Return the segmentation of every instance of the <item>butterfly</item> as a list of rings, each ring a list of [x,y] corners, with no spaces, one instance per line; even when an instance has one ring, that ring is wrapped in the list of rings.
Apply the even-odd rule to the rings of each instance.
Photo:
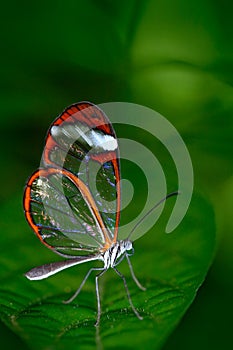
[[[163,201],[178,192],[171,193],[154,206],[138,223],[131,231],[127,239],[118,240],[121,204],[120,171],[120,161],[117,137],[112,125],[105,113],[97,106],[89,102],[81,102],[72,105],[65,109],[51,125],[47,134],[41,161],[40,168],[33,173],[26,184],[24,195],[24,210],[27,221],[42,243],[53,251],[67,260],[46,264],[32,269],[24,275],[30,280],[41,280],[67,268],[87,262],[98,260],[103,262],[103,267],[92,267],[88,272],[74,295],[64,303],[70,303],[77,297],[91,273],[96,272],[95,280],[97,303],[97,313],[96,326],[100,324],[101,310],[99,287],[99,278],[111,267],[123,281],[129,303],[135,315],[141,320],[141,316],[133,304],[125,277],[116,266],[126,257],[132,277],[136,284],[141,290],[145,290],[136,277],[130,259],[134,251],[130,237],[143,219]]]

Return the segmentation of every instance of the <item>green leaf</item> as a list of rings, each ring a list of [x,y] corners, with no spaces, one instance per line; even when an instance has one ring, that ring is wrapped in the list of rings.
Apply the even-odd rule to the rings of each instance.
[[[103,0],[96,2],[89,0],[66,3],[18,3],[5,2],[2,7],[3,18],[1,22],[3,33],[1,63],[2,70],[1,127],[1,201],[6,201],[0,212],[1,224],[0,246],[1,282],[1,317],[5,324],[23,339],[33,348],[93,348],[96,342],[108,348],[129,347],[158,348],[177,323],[195,295],[195,287],[201,283],[211,259],[214,245],[214,235],[213,214],[208,204],[198,199],[193,202],[182,226],[170,236],[163,235],[165,225],[158,223],[155,229],[135,243],[135,256],[131,259],[137,275],[147,287],[147,292],[138,291],[129,277],[128,281],[133,301],[140,311],[146,310],[148,314],[142,322],[138,321],[129,309],[121,281],[109,271],[102,279],[102,304],[103,312],[99,334],[89,325],[94,322],[96,307],[93,276],[89,280],[79,297],[72,305],[62,306],[61,300],[69,295],[79,285],[89,266],[82,266],[66,271],[45,281],[32,283],[24,279],[22,274],[33,266],[56,260],[55,256],[39,243],[27,227],[21,208],[21,196],[15,198],[15,202],[9,200],[23,185],[26,178],[37,165],[40,158],[45,133],[48,125],[64,107],[76,101],[89,100],[95,103],[111,101],[130,101],[154,108],[168,118],[182,134],[191,154],[194,166],[196,188],[210,194],[214,203],[218,224],[218,234],[231,233],[232,207],[226,200],[230,195],[230,190],[226,186],[226,198],[220,197],[220,191],[232,173],[232,44],[232,11],[221,3],[198,0],[194,2],[177,1],[173,2],[131,0],[123,3]],[[194,338],[205,348],[210,343],[218,347],[221,338],[227,341],[227,326],[223,329],[215,322],[224,318],[223,310],[231,304],[229,284],[231,280],[232,240],[224,239],[223,258],[217,260],[213,282],[206,292],[206,298],[200,308],[196,310],[196,319],[190,321],[190,327],[181,330],[181,343],[187,348],[183,335],[189,340]],[[161,278],[165,284],[175,281],[175,286],[185,290],[183,303],[166,317],[158,312],[164,303],[152,307],[153,297],[159,290]],[[196,271],[199,262],[199,276],[185,289],[181,282],[182,270],[184,277]],[[14,346],[12,333],[1,328],[1,342],[8,338],[11,348],[19,348],[20,343]],[[216,269],[225,281],[220,287],[216,282]],[[83,328],[75,328],[79,319],[89,320]],[[53,301],[56,327],[49,318]],[[128,309],[116,316],[110,312],[124,307]],[[219,304],[212,316],[210,300]],[[123,262],[120,267],[128,278],[130,273]],[[72,322],[73,326],[65,332],[64,325]],[[215,299],[208,297],[212,290],[216,291]],[[225,297],[220,300],[218,293],[220,289]],[[208,327],[209,333],[205,331],[205,343],[202,332]],[[160,155],[160,149],[155,146],[156,154]],[[219,215],[224,223],[219,227]],[[59,320],[64,309],[64,321]],[[112,295],[110,286],[118,297]],[[55,334],[59,327],[59,339]],[[181,257],[174,263],[179,252]],[[186,237],[182,246],[182,236]],[[140,208],[136,200],[135,206]]]
[[[194,298],[197,290],[204,278],[212,259],[215,246],[215,230],[213,213],[210,205],[200,197],[194,197],[186,217],[177,230],[173,233],[167,235],[163,233],[172,205],[172,199],[167,204],[163,216],[152,230],[135,242],[135,254],[131,260],[134,267],[135,273],[143,285],[148,289],[144,292],[139,290],[132,280],[126,262],[122,262],[119,266],[120,271],[126,276],[133,303],[144,319],[141,321],[136,318],[128,303],[122,281],[110,269],[101,280],[101,287],[102,311],[100,327],[95,329],[94,324],[96,317],[96,304],[94,276],[90,277],[79,296],[71,304],[63,305],[62,300],[67,299],[77,288],[91,265],[74,267],[42,281],[28,281],[22,274],[34,266],[61,259],[46,248],[33,236],[25,222],[21,207],[21,198],[16,197],[3,207],[0,214],[3,222],[1,226],[2,232],[0,238],[1,283],[0,288],[1,318],[4,323],[33,349],[88,349],[99,348],[116,349],[128,347],[138,349],[151,349],[151,343],[154,349],[159,349],[177,324]]]

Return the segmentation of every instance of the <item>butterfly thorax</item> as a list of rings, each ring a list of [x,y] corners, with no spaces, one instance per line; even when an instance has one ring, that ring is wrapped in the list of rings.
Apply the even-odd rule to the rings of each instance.
[[[129,251],[133,249],[132,242],[128,240],[121,240],[114,243],[111,246],[111,247],[106,250],[102,255],[104,263],[104,268],[107,269],[110,267],[112,267],[116,266],[119,261],[119,258],[124,255],[128,253],[126,252]]]

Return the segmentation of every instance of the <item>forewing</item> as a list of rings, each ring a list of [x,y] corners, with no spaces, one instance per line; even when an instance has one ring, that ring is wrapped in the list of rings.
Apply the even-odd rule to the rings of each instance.
[[[54,122],[51,126],[48,132],[42,160],[42,166],[46,168],[51,166],[60,168],[70,172],[80,179],[85,183],[92,195],[103,220],[104,224],[108,231],[109,239],[116,242],[120,216],[120,182],[119,159],[119,152],[117,140],[114,130],[110,122],[104,113],[96,106],[87,102],[83,102],[68,107]],[[97,176],[93,178],[93,174],[97,174]]]

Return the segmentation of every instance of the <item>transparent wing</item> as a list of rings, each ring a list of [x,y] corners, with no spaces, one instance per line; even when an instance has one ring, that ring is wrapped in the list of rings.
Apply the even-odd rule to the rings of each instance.
[[[32,175],[27,184],[24,197],[24,205],[26,217],[29,223],[41,241],[47,246],[63,256],[74,256],[86,254],[88,252],[100,252],[105,246],[110,244],[110,238],[95,203],[89,190],[85,184],[78,178],[63,169],[52,168],[46,169],[39,169]]]
[[[117,140],[114,130],[110,122],[104,113],[96,106],[87,102],[83,102],[68,107],[54,122],[49,129],[47,136],[41,165],[46,168],[50,166],[59,167],[68,171],[75,175],[85,183],[92,195],[109,235],[111,240],[116,241],[120,217],[120,181],[119,158],[119,152]],[[93,177],[93,173],[98,175]]]

